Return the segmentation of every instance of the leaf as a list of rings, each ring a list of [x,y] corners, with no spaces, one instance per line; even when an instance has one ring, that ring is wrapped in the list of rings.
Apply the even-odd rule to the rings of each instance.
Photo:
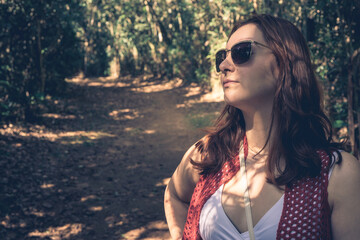
[[[11,86],[9,82],[5,81],[0,81],[0,85],[4,86],[9,87]]]
[[[335,120],[333,124],[333,127],[336,128],[341,128],[347,126],[347,123],[345,121],[341,120]]]

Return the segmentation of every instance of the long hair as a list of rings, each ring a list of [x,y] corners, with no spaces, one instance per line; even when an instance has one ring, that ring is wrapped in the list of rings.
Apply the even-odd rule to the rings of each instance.
[[[279,70],[279,75],[276,84],[269,134],[264,147],[269,144],[269,154],[267,161],[267,177],[268,181],[278,186],[289,185],[294,181],[306,176],[314,177],[320,173],[321,167],[321,160],[316,150],[325,150],[329,156],[341,145],[332,142],[332,124],[324,112],[322,101],[322,92],[313,71],[308,47],[303,36],[296,26],[286,20],[268,15],[256,15],[243,22],[236,24],[232,30],[229,37],[238,29],[247,24],[255,24],[262,32],[266,42],[275,56]],[[196,147],[203,157],[201,163],[192,161],[193,165],[201,170],[201,174],[216,172],[221,168],[224,162],[234,157],[238,154],[240,144],[245,134],[245,121],[241,110],[227,104],[216,121],[213,129],[201,140],[196,143]],[[285,158],[285,169],[280,168],[280,157]],[[270,135],[272,135],[271,143],[269,143]]]

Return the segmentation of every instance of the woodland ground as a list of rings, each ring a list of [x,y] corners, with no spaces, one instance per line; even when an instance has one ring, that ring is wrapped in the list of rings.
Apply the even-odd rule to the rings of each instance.
[[[199,128],[209,125],[224,104],[206,96],[198,86],[181,86],[180,81],[175,80],[166,82],[158,79],[149,79],[142,76],[135,78],[76,78],[69,80],[66,96],[62,98],[49,100],[48,111],[34,124],[11,125],[3,126],[0,131],[0,239],[12,240],[25,239],[82,239],[86,240],[105,239],[169,239],[163,208],[163,194],[166,183],[187,149],[204,134]]]

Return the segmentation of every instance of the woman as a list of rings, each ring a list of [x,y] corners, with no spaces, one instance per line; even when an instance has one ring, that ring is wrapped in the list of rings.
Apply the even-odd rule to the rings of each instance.
[[[336,144],[332,142],[331,123],[324,113],[320,91],[311,64],[309,51],[302,35],[298,29],[288,21],[267,15],[257,15],[235,26],[231,32],[225,49],[216,53],[216,66],[221,75],[226,106],[216,123],[214,129],[187,151],[172,177],[165,192],[165,211],[172,239],[347,239],[357,239],[360,235],[360,229],[357,225],[360,221],[360,165],[352,155],[339,150]]]

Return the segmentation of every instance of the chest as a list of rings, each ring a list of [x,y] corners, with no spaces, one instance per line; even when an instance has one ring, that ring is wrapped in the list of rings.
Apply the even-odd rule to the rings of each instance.
[[[284,193],[272,184],[267,183],[265,171],[257,170],[247,171],[247,177],[249,193],[251,201],[251,207],[253,222],[254,227],[264,215],[277,203]],[[225,213],[240,233],[246,232],[248,230],[245,212],[244,199],[245,186],[241,183],[240,171],[231,180],[224,185],[224,187],[221,198],[221,203]]]

